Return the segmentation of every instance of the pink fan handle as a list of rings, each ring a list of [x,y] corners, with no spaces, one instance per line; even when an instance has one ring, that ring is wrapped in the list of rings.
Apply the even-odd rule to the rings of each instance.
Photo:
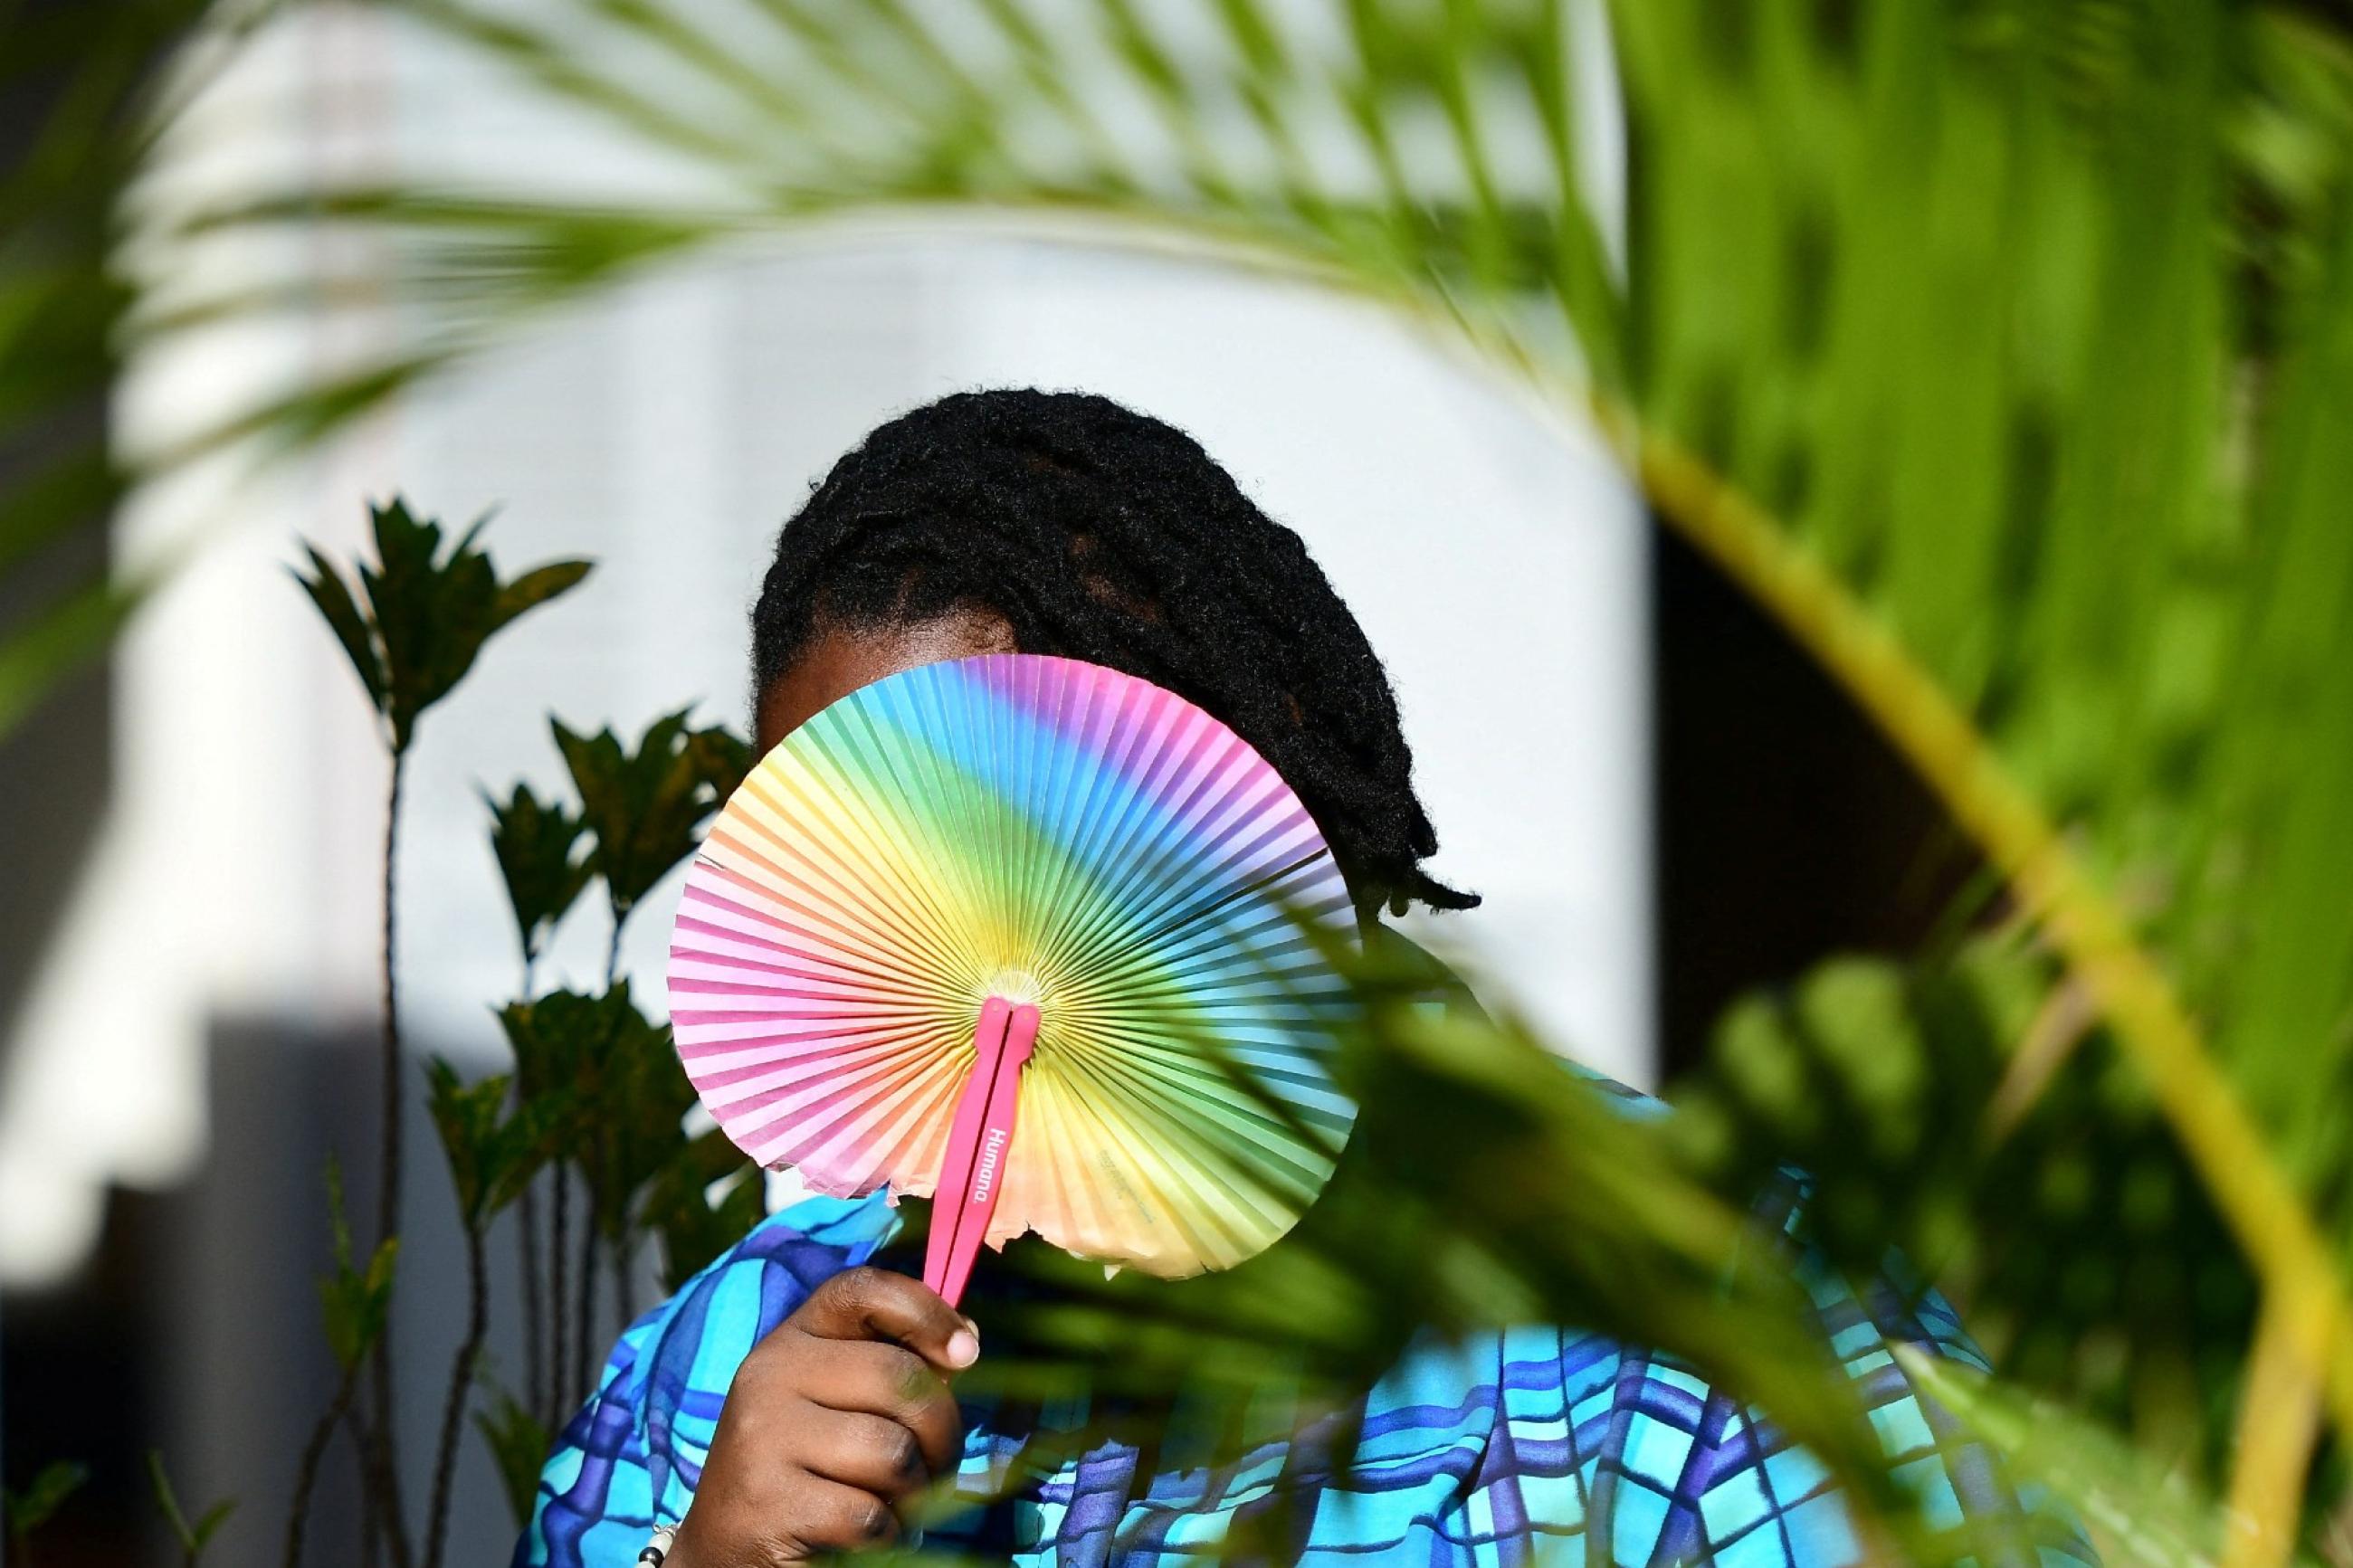
[[[1016,1121],[1020,1069],[1031,1055],[1039,1024],[1039,1009],[991,996],[983,1005],[976,1028],[975,1061],[954,1117],[934,1201],[923,1280],[952,1306],[959,1303],[998,1200]]]

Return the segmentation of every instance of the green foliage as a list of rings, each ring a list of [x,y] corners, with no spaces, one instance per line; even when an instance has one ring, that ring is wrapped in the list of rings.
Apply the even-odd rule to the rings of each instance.
[[[333,1269],[318,1279],[326,1338],[339,1365],[349,1371],[369,1355],[383,1331],[391,1302],[399,1238],[387,1237],[374,1251],[364,1268],[355,1267],[353,1239],[346,1214],[340,1166],[331,1159],[325,1175],[333,1251]]]
[[[582,814],[595,839],[589,866],[605,883],[617,926],[643,896],[696,847],[698,830],[749,770],[749,748],[722,727],[690,729],[685,709],[652,723],[632,752],[607,728],[592,736],[578,735],[556,721],[553,731],[582,802]]]
[[[1926,1355],[1909,1345],[1893,1350],[1906,1376],[2018,1469],[2052,1489],[2098,1536],[2110,1563],[2134,1563],[2161,1568],[2218,1561],[2229,1529],[2227,1514],[2106,1429],[2058,1405],[2021,1396],[1947,1359]]]
[[[0,7],[0,99],[12,106],[7,159],[0,166],[0,588],[7,609],[0,626],[0,738],[5,738],[66,675],[105,646],[140,595],[140,584],[111,579],[104,535],[124,481],[105,416],[133,295],[130,279],[107,262],[121,235],[116,203],[140,174],[185,99],[158,99],[158,64],[210,8],[210,0],[150,0],[134,6]]]
[[[168,1478],[160,1450],[150,1449],[146,1457],[146,1470],[152,1495],[181,1550],[186,1568],[195,1568],[206,1545],[237,1508],[236,1499],[222,1499],[212,1505],[192,1522],[187,1517]]]
[[[0,1519],[4,1519],[14,1561],[29,1561],[29,1539],[56,1514],[68,1500],[86,1484],[90,1477],[86,1466],[68,1461],[55,1461],[45,1466],[21,1491],[0,1489]]]
[[[678,1158],[684,1138],[681,1123],[694,1098],[677,1063],[669,1026],[649,1021],[634,1003],[627,979],[601,994],[560,991],[508,1006],[500,1015],[517,1060],[526,1107],[554,1101],[561,1106],[560,1119],[549,1121],[550,1134],[589,1180],[594,1224],[607,1240],[620,1242],[630,1237],[639,1194]]]
[[[487,638],[520,616],[575,586],[591,569],[584,560],[549,563],[501,582],[489,557],[474,542],[490,520],[486,514],[443,552],[441,525],[415,518],[402,499],[370,508],[377,563],[356,568],[357,592],[340,569],[314,546],[305,545],[311,572],[295,575],[337,638],[385,725],[387,743],[396,753],[406,751],[420,716],[449,692],[472,666]]]
[[[537,960],[554,929],[577,900],[594,873],[588,858],[575,853],[587,824],[560,802],[542,802],[527,784],[518,782],[505,804],[484,793],[493,816],[492,846],[508,894],[526,967]]]
[[[523,1405],[501,1388],[493,1391],[491,1409],[474,1413],[473,1423],[491,1454],[517,1531],[528,1524],[533,1511],[541,1469],[552,1446],[552,1435]]]
[[[570,1108],[563,1096],[541,1095],[509,1109],[511,1077],[501,1074],[464,1086],[450,1064],[438,1058],[427,1063],[429,1110],[440,1140],[456,1194],[460,1217],[469,1229],[478,1230],[512,1204],[554,1151],[562,1121]]]
[[[2254,1282],[2147,1095],[2114,1055],[2080,994],[2056,984],[2052,962],[2010,932],[1979,937],[1914,964],[1846,958],[1824,963],[1778,994],[1747,997],[1719,1024],[1709,1063],[1677,1089],[1673,1134],[1692,1169],[1721,1194],[1753,1192],[1784,1166],[1804,1170],[1813,1187],[1811,1235],[1836,1266],[1875,1272],[1894,1251],[1967,1300],[1971,1330],[2024,1384],[2129,1425],[2205,1475],[2228,1458],[2231,1378],[2253,1326]]]
[[[719,1129],[713,1128],[692,1139],[683,1140],[648,1183],[637,1223],[661,1241],[663,1286],[673,1292],[738,1241],[766,1215],[765,1186],[761,1175]],[[713,1199],[711,1191],[725,1183]]]

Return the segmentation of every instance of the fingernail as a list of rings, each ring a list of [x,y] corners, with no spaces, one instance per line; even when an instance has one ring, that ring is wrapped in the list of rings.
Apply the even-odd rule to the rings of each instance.
[[[976,1333],[966,1328],[952,1334],[944,1348],[945,1358],[952,1366],[961,1368],[968,1366],[976,1361],[978,1353],[978,1341]]]

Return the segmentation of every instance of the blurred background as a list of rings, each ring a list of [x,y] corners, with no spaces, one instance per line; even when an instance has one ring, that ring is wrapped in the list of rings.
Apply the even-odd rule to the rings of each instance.
[[[1166,0],[851,8],[815,4],[123,5],[29,0],[3,8],[1,495],[10,508],[0,774],[0,1480],[20,1494],[57,1459],[89,1471],[39,1536],[47,1565],[173,1557],[143,1465],[157,1448],[190,1504],[236,1497],[219,1560],[273,1555],[290,1461],[337,1385],[311,1283],[330,1259],[319,1173],[342,1150],[355,1215],[370,1212],[385,752],[349,667],[290,574],[301,540],[364,556],[372,501],[470,523],[504,571],[571,555],[597,563],[586,585],[516,625],[423,727],[409,765],[398,873],[406,1051],[501,1069],[517,959],[482,792],[565,787],[546,719],[633,736],[663,712],[746,728],[746,614],[781,521],[841,453],[888,416],[957,388],[1019,384],[1098,391],[1189,430],[1314,552],[1389,664],[1442,847],[1434,870],[1486,902],[1413,929],[1556,1048],[1646,1089],[1702,1071],[1726,1007],[1843,953],[1904,963],[1990,907],[2040,840],[1968,813],[1974,744],[2081,853],[2187,989],[2247,956],[2180,911],[2226,849],[2253,866],[2224,912],[2260,934],[2277,846],[2224,831],[2295,807],[2203,779],[2233,690],[2335,774],[2337,598],[2305,603],[2276,679],[2231,654],[2272,645],[2279,584],[2346,579],[2324,439],[2335,436],[2344,20],[2325,6],[1921,5],[1662,5],[1634,25],[1599,0],[1487,5]],[[437,1159],[410,1160],[399,1320],[400,1426],[422,1467],[464,1306],[460,1236]],[[2346,943],[2332,910],[2291,964],[2308,993],[2270,1023],[2343,1052]],[[491,1465],[460,1465],[451,1534],[464,1561],[500,1556],[512,1531]],[[657,1016],[672,880],[631,925],[624,962]],[[312,1525],[332,1561],[354,1533],[359,1488],[343,1460],[322,1471]],[[596,915],[563,928],[542,982],[592,984],[607,938]],[[2274,420],[2269,371],[2326,343],[2308,400]],[[2334,1132],[2286,1158],[2307,1191],[2327,1192]],[[1947,700],[1966,744],[1926,721],[1898,665]],[[2341,875],[2342,809],[2297,843]],[[2233,779],[2264,773],[2262,738],[2228,746]],[[500,1319],[489,1364],[527,1354]],[[501,1219],[493,1293],[516,1287]]]

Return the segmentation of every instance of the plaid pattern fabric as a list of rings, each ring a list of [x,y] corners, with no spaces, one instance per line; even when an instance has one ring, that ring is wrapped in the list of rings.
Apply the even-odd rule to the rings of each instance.
[[[1355,1413],[1358,1437],[1345,1464],[1329,1452],[1350,1421],[1330,1415],[1219,1467],[1143,1468],[1137,1449],[1113,1441],[1039,1470],[1004,1500],[928,1533],[927,1545],[1027,1564],[1147,1568],[1213,1553],[1229,1536],[1251,1542],[1250,1558],[1325,1565],[1371,1561],[1489,1566],[1543,1560],[1624,1565],[1711,1562],[1731,1568],[1843,1568],[1865,1557],[1845,1503],[1821,1464],[1671,1358],[1569,1329],[1529,1327],[1493,1331],[1463,1342],[1416,1342]],[[518,1568],[617,1568],[632,1563],[653,1524],[678,1521],[692,1498],[729,1381],[751,1348],[829,1275],[870,1260],[896,1232],[894,1213],[878,1198],[806,1200],[774,1216],[623,1336],[598,1391],[563,1432],[514,1560]],[[1929,1524],[1956,1531],[1972,1563],[2062,1568],[2095,1560],[2073,1526],[2002,1479],[1989,1456],[1915,1392],[1888,1347],[1903,1342],[1982,1369],[1985,1363],[1941,1296],[1885,1279],[1859,1294],[1801,1252],[1796,1263],[1831,1347],[1860,1388],[1894,1476],[1921,1498]],[[998,1498],[1040,1436],[1082,1428],[1084,1410],[1049,1410],[1017,1432],[996,1430],[987,1410],[970,1408],[958,1490]],[[1794,1236],[1798,1192],[1778,1198],[1781,1222]],[[1633,1114],[1654,1113],[1658,1103],[1620,1089]]]

